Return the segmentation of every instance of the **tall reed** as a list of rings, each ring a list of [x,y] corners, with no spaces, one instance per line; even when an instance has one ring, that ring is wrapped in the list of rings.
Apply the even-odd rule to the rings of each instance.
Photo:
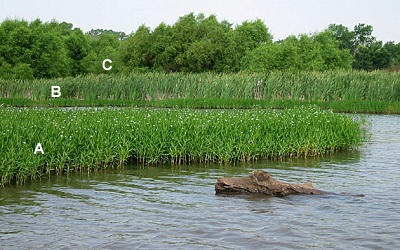
[[[213,73],[191,74],[173,73],[169,74],[159,73],[151,73],[120,75],[92,75],[60,79],[45,79],[29,81],[11,80],[0,80],[0,98],[22,98],[34,100],[52,100],[50,93],[51,86],[60,86],[62,90],[62,98],[92,100],[118,100],[123,101],[146,100],[158,100],[176,98],[206,98],[276,100],[335,101],[371,101],[394,102],[400,102],[400,73],[391,73],[383,71],[368,72],[356,71],[299,72],[277,71],[266,74],[259,73],[255,74],[217,74]]]

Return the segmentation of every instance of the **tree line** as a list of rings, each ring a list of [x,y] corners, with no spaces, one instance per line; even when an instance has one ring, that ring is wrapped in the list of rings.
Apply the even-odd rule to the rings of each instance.
[[[181,17],[172,25],[161,23],[152,30],[143,24],[136,31],[128,35],[123,32],[100,29],[94,29],[84,34],[80,28],[74,28],[71,23],[53,21],[45,23],[38,19],[30,22],[25,20],[13,19],[4,20],[0,25],[0,78],[11,79],[55,78],[80,75],[105,73],[102,67],[102,61],[107,58],[113,60],[111,73],[146,72],[150,71],[167,72],[252,72],[268,72],[274,70],[309,70],[318,71],[339,69],[374,70],[381,69],[400,70],[400,43],[388,42],[384,43],[372,35],[373,29],[372,25],[358,24],[351,30],[343,25],[331,24],[323,31],[310,34],[293,35],[278,41],[273,41],[273,37],[268,28],[261,20],[245,21],[235,26],[226,20],[218,21],[217,16],[191,13]]]

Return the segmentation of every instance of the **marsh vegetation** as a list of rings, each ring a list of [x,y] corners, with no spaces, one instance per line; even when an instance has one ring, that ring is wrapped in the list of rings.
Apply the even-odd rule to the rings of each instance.
[[[260,159],[277,159],[287,157],[310,157],[342,150],[355,149],[363,140],[363,132],[360,121],[355,121],[351,117],[322,110],[314,106],[309,106],[279,111],[255,109],[251,110],[189,110],[153,109],[90,109],[78,110],[42,109],[0,109],[0,126],[2,130],[0,134],[0,176],[2,185],[13,181],[22,182],[30,178],[35,178],[47,173],[61,173],[73,171],[87,171],[93,169],[124,165],[128,160],[143,164],[157,164],[161,163],[180,164],[193,162],[208,163],[226,163],[252,161]],[[44,153],[32,154],[38,142],[42,145]]]

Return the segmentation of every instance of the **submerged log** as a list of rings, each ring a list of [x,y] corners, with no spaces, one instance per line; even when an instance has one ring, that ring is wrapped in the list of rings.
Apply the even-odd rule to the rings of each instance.
[[[293,184],[281,182],[273,178],[268,172],[255,170],[250,173],[250,175],[244,177],[230,178],[218,178],[215,186],[216,194],[237,193],[237,192],[244,193],[259,193],[268,195],[281,197],[293,194],[309,194],[313,195],[318,194],[331,194],[331,193],[316,189],[313,187],[311,181],[304,184]]]

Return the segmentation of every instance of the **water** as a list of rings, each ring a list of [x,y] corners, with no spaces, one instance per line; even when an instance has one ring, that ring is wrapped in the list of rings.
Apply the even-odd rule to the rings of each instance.
[[[316,159],[277,161],[270,161],[254,164],[200,166],[196,165],[176,167],[132,167],[104,172],[47,178],[19,187],[7,187],[0,190],[0,249],[154,249],[327,249],[397,249],[400,245],[400,201],[399,190],[400,168],[400,116],[373,115],[368,117],[371,122],[367,129],[371,132],[371,140],[357,152],[341,153],[334,156]],[[366,195],[361,197],[334,195],[310,196],[301,195],[282,198],[254,195],[215,195],[214,186],[218,176],[246,176],[252,169],[264,169],[280,180],[297,183],[311,180],[316,188],[337,193],[346,192]]]

